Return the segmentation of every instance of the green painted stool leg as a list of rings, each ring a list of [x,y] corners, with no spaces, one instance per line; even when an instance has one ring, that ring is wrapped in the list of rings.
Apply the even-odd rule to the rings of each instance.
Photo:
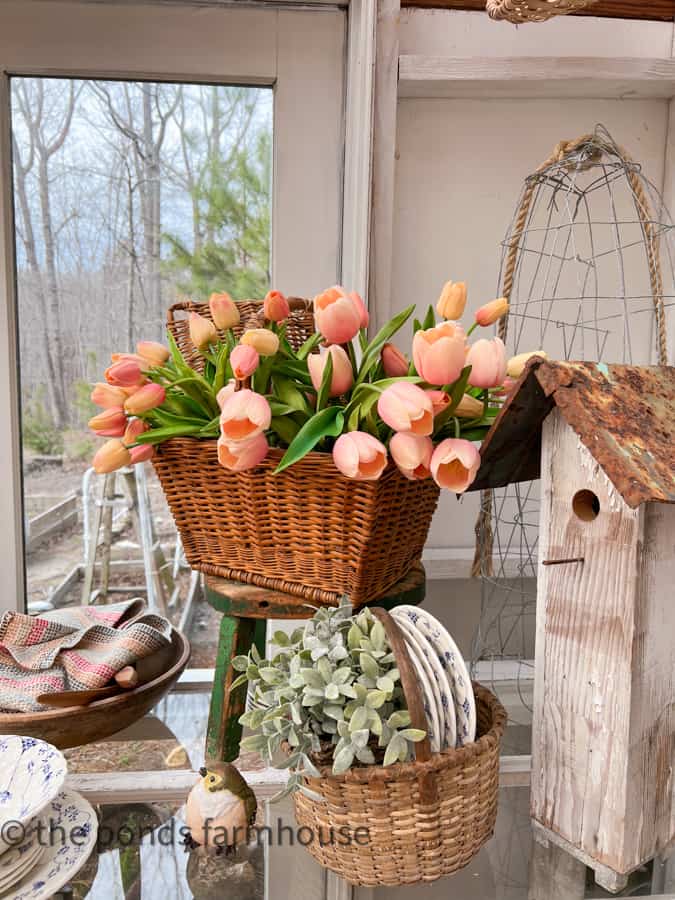
[[[218,648],[211,699],[206,744],[206,760],[231,762],[238,757],[242,728],[238,721],[245,708],[246,692],[246,685],[242,685],[233,691],[229,687],[237,676],[231,665],[231,661],[235,656],[247,654],[254,643],[263,657],[265,654],[266,620],[235,617],[225,614],[221,621]]]

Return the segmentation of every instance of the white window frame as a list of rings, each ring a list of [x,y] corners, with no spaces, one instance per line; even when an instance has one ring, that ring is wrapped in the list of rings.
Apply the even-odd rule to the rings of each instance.
[[[169,1],[147,5],[116,2],[77,3],[58,0],[3,0],[0,18],[0,419],[6,425],[0,432],[0,519],[4,524],[0,548],[0,570],[5,573],[5,589],[0,596],[0,611],[23,608],[25,589],[23,541],[17,324],[12,197],[9,88],[11,75],[37,75],[269,85],[275,88],[272,253],[273,282],[280,290],[308,295],[339,279],[366,295],[368,260],[373,65],[376,0],[354,0],[346,29],[344,11],[328,3],[289,9],[254,2],[247,6]],[[345,128],[351,137],[345,148]]]

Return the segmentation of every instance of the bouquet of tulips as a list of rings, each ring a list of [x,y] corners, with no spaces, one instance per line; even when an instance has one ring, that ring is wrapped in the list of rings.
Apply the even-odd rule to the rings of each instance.
[[[362,480],[378,480],[391,456],[404,477],[414,480],[432,477],[439,486],[460,493],[470,486],[480,465],[476,442],[481,440],[499,410],[511,378],[519,374],[529,353],[507,361],[504,343],[497,337],[468,341],[475,328],[491,326],[509,310],[503,297],[480,307],[466,332],[460,323],[468,298],[465,283],[447,282],[436,305],[440,323],[431,305],[422,321],[415,318],[411,360],[390,341],[416,310],[412,305],[398,314],[371,339],[367,337],[368,313],[360,296],[335,285],[314,298],[315,333],[295,350],[285,336],[290,310],[288,301],[279,291],[270,291],[264,299],[264,326],[244,331],[238,341],[233,330],[241,322],[238,306],[227,293],[212,294],[209,303],[212,320],[192,312],[189,323],[190,338],[204,362],[199,371],[188,364],[170,333],[167,347],[150,341],[140,341],[134,354],[114,354],[103,383],[95,385],[91,398],[104,409],[88,423],[93,432],[110,439],[97,451],[92,465],[99,474],[152,458],[155,445],[174,437],[217,438],[218,461],[225,468],[238,473],[261,464],[272,446],[283,450],[276,472],[295,464],[313,449],[332,453],[336,468],[346,477]]]

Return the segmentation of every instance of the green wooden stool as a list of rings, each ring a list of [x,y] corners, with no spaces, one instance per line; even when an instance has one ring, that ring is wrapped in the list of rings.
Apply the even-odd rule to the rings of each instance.
[[[222,614],[210,707],[205,753],[207,759],[213,761],[233,761],[238,757],[242,728],[238,721],[245,708],[246,696],[246,684],[232,691],[230,687],[237,675],[230,664],[234,656],[247,654],[254,644],[262,656],[265,656],[266,625],[267,619],[297,619],[310,618],[314,611],[303,598],[210,576],[206,580],[206,598],[208,603]],[[403,579],[382,597],[369,604],[389,609],[402,604],[417,605],[424,599],[426,580],[424,568],[420,563]]]

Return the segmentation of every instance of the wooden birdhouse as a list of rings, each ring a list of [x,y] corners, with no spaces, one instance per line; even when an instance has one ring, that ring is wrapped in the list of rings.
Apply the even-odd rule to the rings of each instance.
[[[550,362],[534,358],[524,372],[483,445],[481,466],[475,490],[541,477],[541,487],[531,805],[531,816],[545,836],[596,870],[596,881],[613,890],[621,889],[625,875],[656,855],[668,853],[675,836],[673,773],[675,755],[675,368]]]

